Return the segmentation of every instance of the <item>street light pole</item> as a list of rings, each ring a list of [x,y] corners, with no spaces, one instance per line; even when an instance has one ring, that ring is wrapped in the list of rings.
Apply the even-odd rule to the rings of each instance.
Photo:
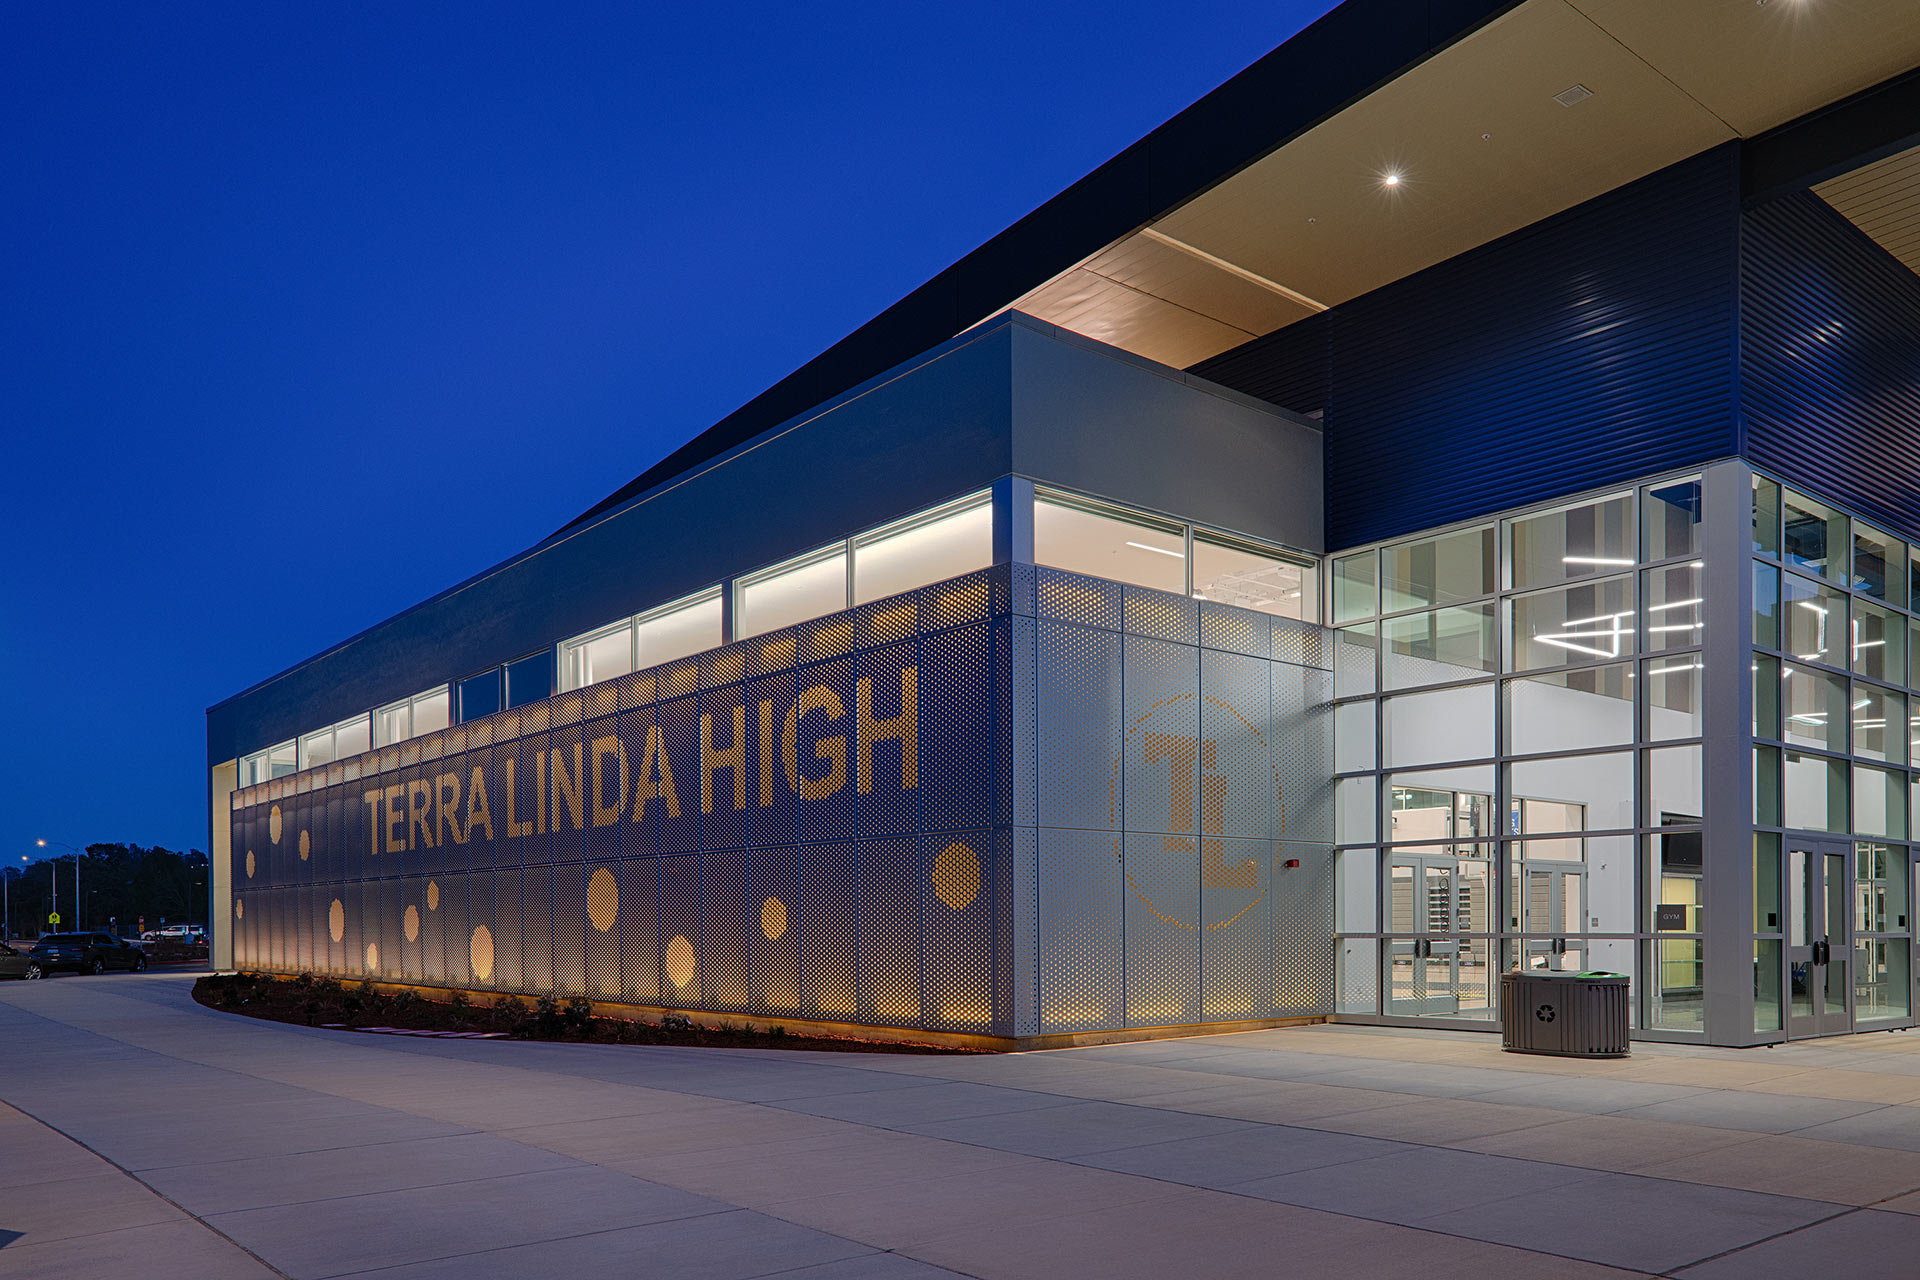
[[[76,930],[83,926],[80,918],[83,908],[83,901],[80,890],[80,861],[83,851],[77,847],[59,842],[51,842],[40,838],[36,843],[41,847],[47,847],[50,843],[57,847],[67,849],[75,853],[74,913],[76,918],[74,924]],[[57,884],[53,911],[57,915]],[[57,864],[54,869],[57,878]]]

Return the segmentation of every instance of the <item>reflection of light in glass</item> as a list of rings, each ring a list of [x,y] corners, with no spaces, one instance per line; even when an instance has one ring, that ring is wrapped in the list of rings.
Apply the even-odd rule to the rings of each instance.
[[[1626,633],[1621,623],[1630,614],[1623,612],[1567,621],[1564,625],[1568,629],[1561,632],[1532,637],[1538,642],[1571,651],[1589,654],[1600,657],[1619,657],[1622,651],[1622,640]],[[1607,624],[1607,630],[1574,630],[1595,624]],[[1610,647],[1604,648],[1598,647],[1599,643],[1605,643]],[[1580,643],[1590,640],[1597,643]]]

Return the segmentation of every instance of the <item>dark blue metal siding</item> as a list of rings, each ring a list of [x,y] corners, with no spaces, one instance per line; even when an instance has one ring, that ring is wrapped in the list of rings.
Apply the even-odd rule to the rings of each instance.
[[[1763,203],[1742,215],[1742,409],[1745,455],[1757,466],[1770,469],[1828,499],[1890,524],[1907,537],[1920,537],[1920,279],[1817,196],[1804,191]]]
[[[1330,325],[1325,417],[1328,547],[1351,546],[1735,453],[1739,174],[1736,148],[1730,145],[1701,155],[1335,308],[1321,319]],[[1195,370],[1250,394],[1295,395],[1307,374],[1301,345],[1271,334]]]
[[[1326,408],[1329,388],[1333,313],[1324,311],[1195,365],[1190,372],[1299,413],[1320,413]]]

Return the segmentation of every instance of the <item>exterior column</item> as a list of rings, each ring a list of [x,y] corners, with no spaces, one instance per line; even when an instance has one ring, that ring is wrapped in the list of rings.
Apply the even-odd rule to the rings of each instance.
[[[210,774],[209,817],[209,854],[207,916],[210,969],[215,972],[233,969],[231,858],[231,796],[237,781],[237,762],[230,761],[213,767]]]
[[[1739,1046],[1763,1039],[1754,1033],[1752,906],[1754,887],[1753,853],[1751,632],[1753,600],[1751,540],[1752,471],[1742,461],[1734,460],[1708,466],[1703,475],[1705,598],[1703,797],[1704,1026],[1708,1043]]]
[[[997,480],[992,485],[993,507],[993,563],[997,565],[1017,562],[1031,564],[1034,558],[1033,517],[1034,484],[1030,479],[1010,474]]]

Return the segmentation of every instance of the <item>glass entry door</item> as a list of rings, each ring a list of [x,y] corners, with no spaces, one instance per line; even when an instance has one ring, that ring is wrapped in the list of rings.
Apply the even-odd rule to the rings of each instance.
[[[1490,925],[1493,907],[1488,858],[1464,857],[1452,852],[1402,850],[1387,854],[1386,903],[1389,937],[1383,945],[1386,953],[1386,1012],[1392,1015],[1484,1019],[1492,1016]]]
[[[1537,861],[1526,862],[1521,877],[1524,895],[1522,925],[1524,931],[1522,968],[1579,971],[1586,967],[1582,934],[1586,934],[1587,904],[1587,876],[1584,864],[1559,865]]]
[[[1852,1029],[1850,966],[1852,962],[1850,849],[1842,843],[1790,840],[1787,853],[1788,907],[1788,1037],[1797,1038],[1846,1033]]]

